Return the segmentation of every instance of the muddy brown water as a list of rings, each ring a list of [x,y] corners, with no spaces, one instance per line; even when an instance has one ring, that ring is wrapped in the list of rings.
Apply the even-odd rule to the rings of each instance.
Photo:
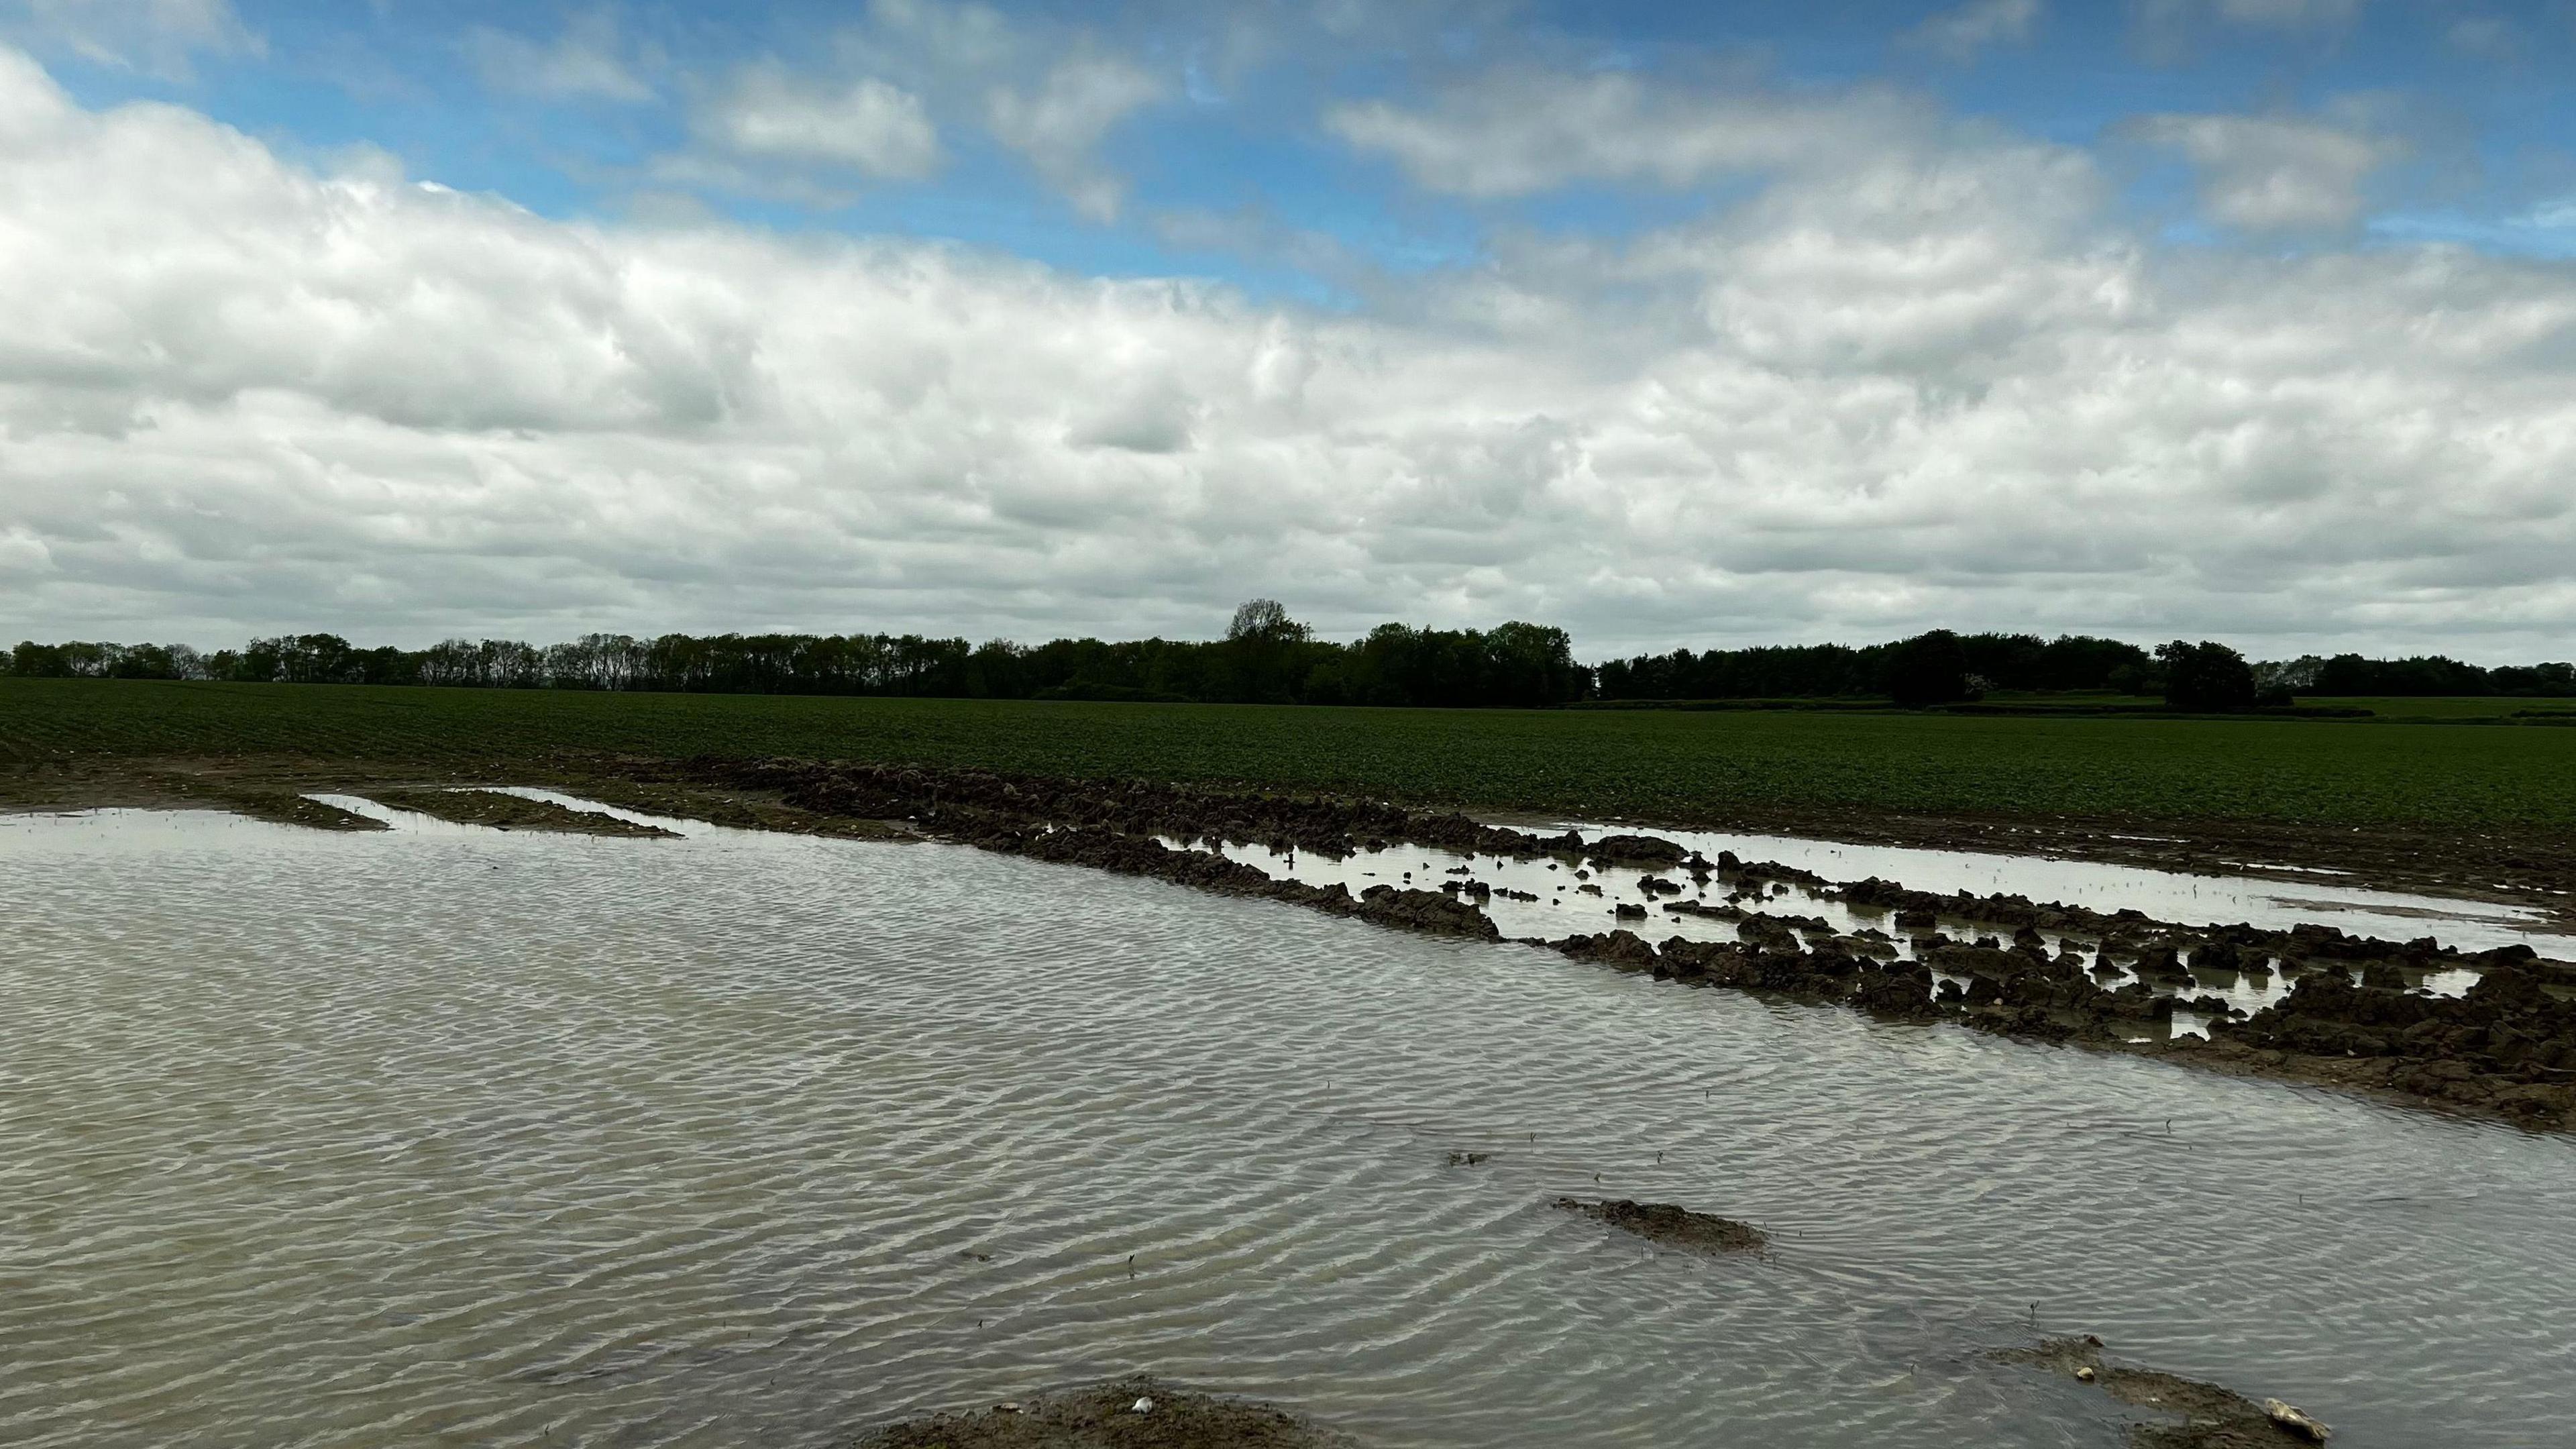
[[[0,1443],[830,1445],[890,1419],[1143,1369],[1284,1404],[1383,1445],[2117,1445],[2127,1410],[1985,1352],[2061,1332],[2099,1332],[2119,1358],[2298,1403],[2338,1426],[2338,1446],[2576,1444],[2576,1143],[2317,1091],[1654,983],[1523,947],[1420,938],[1294,909],[943,846],[832,841],[691,827],[671,842],[528,835],[391,815],[393,831],[337,836],[207,814],[0,817]],[[1730,1260],[1661,1252],[1551,1205],[1561,1195],[1679,1203],[1759,1224],[1770,1250]]]

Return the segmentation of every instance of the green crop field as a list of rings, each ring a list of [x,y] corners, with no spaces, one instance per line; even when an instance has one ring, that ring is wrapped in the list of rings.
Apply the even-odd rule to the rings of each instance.
[[[268,756],[448,767],[543,763],[574,753],[770,755],[960,765],[1098,777],[1134,776],[1357,791],[1420,802],[1698,822],[1784,809],[2356,825],[2525,825],[2556,834],[2576,825],[2576,729],[2541,725],[1971,716],[1889,713],[1466,711],[675,695],[0,679],[0,759],[20,766],[160,757]]]
[[[2426,721],[2510,720],[2552,716],[2576,719],[2576,699],[2517,697],[2378,697],[2348,698],[2302,697],[2300,704],[2314,707],[2364,709],[2381,720]]]

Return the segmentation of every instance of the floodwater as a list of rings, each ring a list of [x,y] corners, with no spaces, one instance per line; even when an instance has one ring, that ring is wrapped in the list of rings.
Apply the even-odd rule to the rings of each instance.
[[[2358,935],[2403,941],[2429,936],[2468,952],[2523,943],[2544,956],[2576,960],[2576,938],[2555,927],[2546,915],[2526,907],[2369,889],[2342,883],[2339,871],[2301,871],[2297,880],[2173,871],[2028,855],[1850,844],[1782,836],[1665,830],[1646,831],[1710,856],[1729,848],[1744,858],[1796,866],[1837,882],[1877,876],[1936,893],[2013,894],[2108,912],[2130,907],[2156,920],[2195,926],[2242,923],[2273,931],[2311,922]],[[1640,828],[1561,822],[1532,828],[1552,832],[1579,828],[1588,837]]]
[[[1790,837],[1554,821],[1513,827],[1550,835],[1578,829],[1587,840],[1618,833],[1647,833],[1714,858],[1730,849],[1743,859],[1799,867],[1836,884],[1877,877],[1933,893],[2008,894],[2111,913],[2134,908],[2153,920],[2191,928],[2242,923],[2273,931],[2311,922],[2356,935],[2408,942],[2425,936],[2469,952],[2520,944],[2553,959],[2576,960],[2576,941],[2533,908],[2475,900],[2435,897],[2341,885],[2322,871],[2315,883],[2188,873],[2039,856],[1858,845]],[[1526,904],[1503,896],[1483,905],[1507,937],[1555,937],[1610,928],[1616,903],[1645,903],[1637,882],[1651,874],[1692,884],[1675,870],[1588,869],[1583,879],[1547,861],[1472,856],[1407,845],[1340,858],[1277,852],[1264,846],[1230,842],[1221,853],[1271,873],[1321,885],[1342,882],[1355,891],[1381,883],[1435,890],[1452,877],[1473,878],[1538,897]],[[1821,918],[1843,931],[1889,924],[1885,912],[1848,907],[1795,885],[1780,885],[1777,901],[1741,904],[1754,913]],[[1670,918],[1657,909],[1649,938],[1736,939],[1733,924]],[[1722,884],[1681,897],[1702,904],[1725,899]],[[1953,936],[1973,921],[1943,923]]]
[[[0,817],[0,1442],[15,1445],[828,1445],[890,1418],[1140,1368],[1293,1405],[1386,1446],[2115,1446],[2127,1413],[2088,1388],[1982,1358],[2040,1333],[2099,1332],[2118,1357],[2289,1399],[2337,1425],[2339,1446],[2576,1445],[2576,1143],[2322,1092],[1654,983],[1521,946],[1426,939],[1283,906],[941,846],[826,841],[689,827],[683,841],[600,840],[399,821],[384,835],[329,835],[205,814]],[[1776,1252],[1719,1261],[1658,1252],[1546,1204],[1563,1192],[1668,1200],[1766,1225]]]
[[[1796,866],[1841,884],[1876,875],[1918,890],[2018,895],[2105,911],[2133,908],[2158,921],[2189,927],[2242,922],[2277,931],[2308,921],[2353,933],[2409,940],[2426,936],[2469,952],[2519,942],[2555,959],[2576,959],[2576,939],[2551,933],[2538,913],[2521,908],[2332,885],[2291,886],[2260,879],[2195,875],[2058,859],[1847,845],[1803,839],[1654,829],[1650,832],[1711,857],[1729,849],[1748,860]],[[1510,940],[1548,940],[1625,928],[1656,945],[1673,936],[1695,941],[1739,941],[1742,915],[1813,926],[1806,937],[1874,932],[1872,955],[1909,960],[1918,954],[1912,934],[1892,929],[1892,912],[1847,903],[1801,883],[1771,882],[1741,894],[1725,880],[1693,881],[1685,872],[1477,855],[1406,845],[1336,857],[1241,842],[1167,840],[1168,847],[1206,849],[1274,876],[1320,886],[1342,884],[1355,895],[1379,884],[1432,891],[1477,881],[1494,894],[1471,898]],[[2286,996],[2295,980],[2277,959],[2265,958],[2256,970],[2201,971],[2186,990],[2156,979],[2145,983],[2159,994],[2217,998],[2249,1014]],[[2479,979],[2474,969],[2397,970],[2408,988],[2457,996]],[[1940,928],[1956,940],[2009,939],[2012,933],[1971,917],[1944,918]],[[2138,980],[2135,955],[2121,955],[2093,974],[2097,984],[2113,989]],[[2095,957],[2101,937],[2041,932],[2046,948]],[[2179,1035],[2207,1035],[2202,1017],[2181,1010],[2169,1030]],[[1541,833],[1578,829],[1589,839],[1636,828],[1550,823]],[[1672,882],[1681,894],[1649,891],[1650,878]],[[1938,982],[1966,979],[1935,971]]]

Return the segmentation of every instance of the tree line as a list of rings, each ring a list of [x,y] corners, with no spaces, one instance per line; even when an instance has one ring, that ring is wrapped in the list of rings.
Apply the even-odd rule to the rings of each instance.
[[[1564,629],[1521,622],[1458,631],[1385,623],[1351,644],[1320,640],[1274,600],[1242,605],[1220,640],[1061,638],[1041,644],[884,634],[589,635],[561,644],[453,639],[419,650],[361,648],[334,634],[281,635],[206,654],[185,645],[23,642],[0,660],[0,675],[630,691],[1480,707],[1746,699],[1887,699],[1918,706],[1970,701],[1995,692],[2101,692],[2162,696],[2178,707],[2215,710],[2288,703],[2294,696],[2487,695],[2576,696],[2576,664],[2483,667],[2437,656],[2375,661],[2356,654],[2255,664],[2221,643],[2175,641],[2152,650],[2104,637],[1934,631],[1887,643],[1674,651],[1579,665]]]
[[[2288,703],[2295,696],[2344,697],[2507,696],[2576,697],[2576,663],[2483,667],[2437,655],[2377,660],[2354,654],[2254,663],[2221,643],[2177,641],[2149,649],[2119,640],[2079,635],[1963,634],[1938,631],[1871,646],[1775,646],[1638,656],[1597,666],[1596,698],[1616,700],[1887,698],[1914,704],[1958,703],[1992,692],[2101,692],[2165,697],[2170,703],[2196,708]]]
[[[1598,697],[1608,700],[1814,698],[1893,698],[1906,703],[1941,703],[1999,691],[2071,691],[2160,692],[2163,681],[2156,657],[2139,646],[2111,639],[2072,635],[2050,640],[2027,634],[1960,634],[1937,629],[1905,640],[1858,647],[1835,644],[1676,651],[1603,663],[1596,671]]]
[[[1546,706],[1583,698],[1592,674],[1574,661],[1565,630],[1513,621],[1485,630],[1447,630],[1388,623],[1351,644],[1319,640],[1275,601],[1255,600],[1239,609],[1224,638],[1213,641],[1058,639],[1041,645],[890,634],[591,635],[547,647],[506,640],[449,640],[425,649],[361,648],[334,634],[308,634],[256,639],[240,649],[203,653],[184,645],[21,644],[0,663],[0,672],[28,676],[678,692],[1443,706]]]

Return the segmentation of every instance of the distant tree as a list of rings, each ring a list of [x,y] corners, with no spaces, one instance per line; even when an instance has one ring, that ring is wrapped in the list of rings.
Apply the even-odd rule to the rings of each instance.
[[[1572,657],[1570,636],[1562,628],[1509,620],[1482,635],[1488,666],[1484,689],[1474,703],[1513,706],[1555,705],[1581,697],[1589,684],[1589,674]]]
[[[2489,670],[2489,689],[2500,694],[2567,697],[2576,694],[2576,664],[2565,662],[2551,662],[2528,666],[2505,666]]]
[[[2159,647],[2156,653],[2165,668],[2165,699],[2174,708],[2206,711],[2243,709],[2255,705],[2258,689],[2254,670],[2239,652],[2215,642],[2204,641],[2195,645],[2179,639]]]
[[[2320,666],[2313,693],[2330,696],[2413,696],[2480,695],[2490,691],[2490,671],[2442,656],[2379,660],[2344,653],[2327,660]]]
[[[2326,661],[2314,654],[2291,660],[2258,662],[2253,665],[2259,688],[2266,690],[2278,690],[2289,693],[2314,692]]]
[[[1224,696],[1248,702],[1288,702],[1309,671],[1304,653],[1311,636],[1310,627],[1293,619],[1278,601],[1257,597],[1237,607],[1225,635],[1224,653],[1233,678]]]
[[[39,644],[33,641],[22,641],[11,654],[11,673],[24,677],[66,677],[71,672],[61,647]]]
[[[1234,613],[1226,634],[1228,641],[1251,639],[1276,640],[1307,638],[1310,632],[1309,627],[1292,619],[1283,605],[1276,600],[1257,598],[1240,604]]]
[[[1966,652],[1958,635],[1948,630],[1934,630],[1894,644],[1887,655],[1887,692],[1900,706],[1917,707],[1962,701],[1972,698]]]
[[[74,677],[91,678],[109,677],[115,665],[125,652],[121,646],[104,641],[69,641],[59,647],[68,674]]]
[[[2122,663],[2110,670],[2105,686],[2114,693],[2126,695],[2162,695],[2164,688],[2164,670],[2150,657],[2145,663]]]

